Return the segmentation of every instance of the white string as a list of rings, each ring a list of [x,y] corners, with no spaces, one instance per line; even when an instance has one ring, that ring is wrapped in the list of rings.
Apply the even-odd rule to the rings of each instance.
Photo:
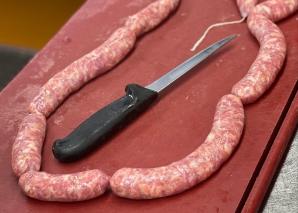
[[[221,26],[235,24],[241,23],[247,18],[245,17],[244,17],[239,20],[226,22],[217,23],[212,25],[207,28],[207,29],[203,34],[196,42],[191,49],[191,51],[195,51],[198,46],[200,45],[207,35],[209,31],[213,28]]]

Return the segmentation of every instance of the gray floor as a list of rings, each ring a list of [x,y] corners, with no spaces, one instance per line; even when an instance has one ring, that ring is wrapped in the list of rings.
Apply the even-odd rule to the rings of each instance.
[[[298,157],[297,159],[298,153],[298,131],[297,131],[289,151],[278,175],[276,181],[267,201],[264,208],[263,213],[298,213]]]

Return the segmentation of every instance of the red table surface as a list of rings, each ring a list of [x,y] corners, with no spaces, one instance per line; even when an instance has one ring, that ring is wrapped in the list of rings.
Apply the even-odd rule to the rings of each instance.
[[[240,19],[235,1],[225,0],[210,1],[200,0],[182,0],[177,12],[158,28],[139,39],[135,49],[122,63],[111,71],[94,80],[66,100],[48,119],[47,132],[43,153],[42,170],[52,173],[67,173],[99,168],[111,175],[118,169],[124,167],[152,167],[164,165],[182,158],[191,152],[203,142],[211,128],[216,104],[222,96],[229,93],[232,87],[247,71],[257,54],[259,45],[249,32],[245,23],[221,28],[211,31],[201,48],[205,47],[215,41],[233,33],[240,34],[238,38],[213,57],[198,67],[166,93],[155,105],[123,131],[99,149],[81,161],[69,164],[59,163],[53,156],[51,150],[53,141],[66,135],[91,114],[115,99],[123,95],[125,84],[132,83],[146,85],[189,57],[193,54],[189,50],[195,41],[210,24],[221,21]],[[73,61],[99,45],[118,27],[122,25],[126,17],[141,9],[153,1],[145,0],[89,0],[79,10],[9,85],[0,93],[0,134],[1,140],[0,157],[0,212],[52,212],[56,211],[69,212],[232,212],[241,209],[249,192],[248,187],[254,179],[264,152],[276,133],[277,125],[281,122],[296,89],[298,60],[298,39],[297,14],[278,24],[286,36],[288,44],[288,55],[286,63],[273,87],[257,102],[245,107],[246,119],[245,130],[239,146],[227,163],[208,180],[185,192],[175,196],[160,199],[137,201],[117,197],[110,192],[90,201],[72,203],[42,202],[28,198],[22,193],[12,172],[10,165],[11,148],[20,122],[26,113],[26,108],[41,86],[52,76]]]

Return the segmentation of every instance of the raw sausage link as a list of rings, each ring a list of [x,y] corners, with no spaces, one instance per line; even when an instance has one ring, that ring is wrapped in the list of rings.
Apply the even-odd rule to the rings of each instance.
[[[138,35],[140,35],[152,29],[159,24],[162,20],[166,19],[170,13],[172,11],[177,7],[180,1],[181,0],[164,0],[162,1],[157,1],[151,4],[144,9],[142,10],[138,13],[134,15],[129,17],[125,24],[125,26],[126,26],[133,31]]]
[[[205,141],[205,142],[189,155],[183,159],[175,162],[169,165],[155,168],[123,168],[119,170],[111,177],[110,182],[111,187],[114,193],[122,197],[134,199],[149,199],[163,197],[173,195],[188,189],[207,178],[217,170],[230,156],[240,140],[244,124],[244,110],[240,99],[233,95],[227,95],[222,97],[217,106],[212,129]]]
[[[41,154],[46,128],[46,119],[43,114],[37,113],[33,113],[35,114],[30,114],[25,117],[22,122],[20,126],[14,143],[12,149],[12,168],[14,173],[19,176],[26,172],[31,170],[36,171],[40,171],[41,161]]]
[[[254,36],[256,37],[260,44],[260,50],[258,56],[251,66],[247,74],[238,82],[232,87],[232,94],[234,94],[241,98],[242,102],[245,104],[251,103],[257,100],[271,86],[283,64],[286,54],[286,42],[283,34],[280,29],[270,20],[277,21],[289,15],[298,9],[298,0],[270,0],[272,1],[267,1],[256,6],[254,10],[250,14],[247,21],[249,29]]]
[[[56,174],[51,174],[44,172],[29,171],[21,176],[19,180],[19,184],[24,193],[30,197],[40,200],[47,201],[55,201],[66,202],[81,201],[91,199],[103,194],[106,190],[109,184],[109,178],[106,174],[99,170],[90,170],[82,172],[70,174],[64,174],[60,175]]]
[[[238,6],[242,17],[247,17],[249,13],[253,10],[258,1],[259,0],[237,0],[237,4]]]
[[[30,106],[30,112],[39,112],[47,116],[58,107],[61,102],[63,102],[68,95],[77,90],[83,85],[100,74],[110,69],[122,59],[132,48],[136,39],[135,34],[127,28],[120,28],[114,32],[109,39],[100,46],[71,64],[63,70],[52,77],[41,89],[38,95],[34,99]]]
[[[92,79],[109,70],[117,64],[132,50],[138,36],[154,28],[168,16],[179,4],[180,0],[159,0],[153,3],[152,3],[138,13],[128,18],[124,27],[117,29],[109,38],[109,39],[97,48],[72,63],[63,70],[52,77],[41,89],[38,95],[34,99],[30,105],[29,110],[31,112],[39,112],[43,114],[47,117],[72,93],[80,88]]]
[[[282,32],[281,32],[277,26],[264,16],[256,13],[252,13],[248,18],[248,24],[251,31],[256,37],[261,44],[258,56],[251,66],[248,72],[238,83],[233,86],[232,90],[232,94],[234,94],[241,98],[242,102],[245,104],[251,103],[257,100],[271,85],[274,81],[277,75],[283,64],[286,54],[286,42]]]
[[[269,0],[271,1],[266,1],[257,5],[254,10],[255,13],[261,14],[265,16],[272,21],[274,21],[275,22],[287,17],[296,11],[297,11],[298,7],[298,1],[296,0]]]
[[[127,20],[124,27],[118,29],[100,46],[71,64],[63,70],[55,75],[41,88],[39,93],[30,104],[29,110],[32,114],[28,115],[23,121],[20,127],[16,140],[13,145],[12,154],[12,167],[15,174],[20,177],[19,184],[25,193],[29,196],[36,199],[50,201],[78,201],[90,199],[100,195],[106,190],[109,184],[109,177],[99,170],[92,170],[73,174],[61,175],[55,175],[42,172],[36,172],[40,169],[41,161],[41,151],[46,129],[46,119],[65,99],[69,95],[80,88],[89,81],[94,78],[110,69],[122,60],[134,46],[137,37],[146,32],[152,29],[167,17],[178,5],[180,0],[158,0],[147,7]]]

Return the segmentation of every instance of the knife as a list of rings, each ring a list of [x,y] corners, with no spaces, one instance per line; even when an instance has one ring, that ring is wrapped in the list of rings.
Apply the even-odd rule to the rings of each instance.
[[[190,58],[167,73],[157,80],[145,87],[135,84],[128,84],[125,89],[126,95],[106,106],[92,115],[82,123],[67,136],[63,139],[59,139],[54,142],[52,149],[55,158],[62,162],[69,162],[77,160],[88,154],[95,149],[132,120],[138,115],[146,110],[158,97],[161,92],[175,81],[211,55],[227,43],[234,39],[237,35],[231,35],[213,44]]]

